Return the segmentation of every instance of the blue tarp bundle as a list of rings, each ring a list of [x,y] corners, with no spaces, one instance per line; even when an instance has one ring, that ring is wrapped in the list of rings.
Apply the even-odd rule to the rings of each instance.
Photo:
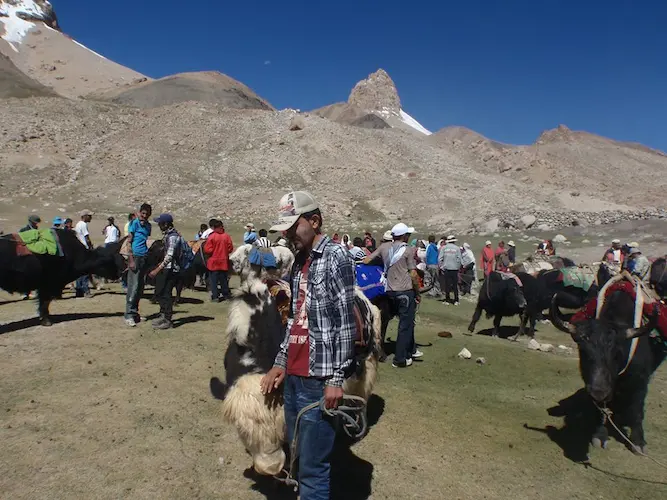
[[[363,292],[368,299],[371,300],[378,296],[386,294],[384,286],[381,282],[382,275],[384,271],[383,267],[361,264],[356,264],[356,279],[357,285]]]

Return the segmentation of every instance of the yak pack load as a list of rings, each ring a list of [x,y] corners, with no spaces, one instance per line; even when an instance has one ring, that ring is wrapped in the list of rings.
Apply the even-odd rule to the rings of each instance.
[[[30,230],[13,234],[7,236],[16,242],[16,248],[17,256],[22,256],[35,254],[40,255],[62,256],[63,254],[58,237],[54,229],[44,229],[40,230]]]

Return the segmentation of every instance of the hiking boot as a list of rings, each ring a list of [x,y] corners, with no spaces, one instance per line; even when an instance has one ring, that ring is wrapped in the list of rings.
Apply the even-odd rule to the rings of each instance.
[[[397,363],[396,361],[392,362],[392,367],[399,368],[403,368],[411,366],[413,363],[412,359],[410,358],[409,358],[404,361],[405,362]]]
[[[169,320],[163,317],[160,318],[152,322],[152,327],[153,329],[162,330],[170,329],[173,327],[173,323]]]

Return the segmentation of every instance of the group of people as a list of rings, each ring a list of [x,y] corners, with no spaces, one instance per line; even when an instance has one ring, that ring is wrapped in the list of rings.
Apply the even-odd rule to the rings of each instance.
[[[140,321],[139,308],[139,300],[142,295],[146,277],[155,279],[155,296],[160,307],[159,317],[152,323],[153,328],[163,330],[173,328],[173,291],[181,274],[189,269],[194,259],[193,249],[175,228],[173,216],[167,212],[154,219],[163,234],[164,257],[157,267],[149,270],[146,258],[149,252],[147,241],[153,231],[149,219],[153,210],[149,204],[143,204],[135,217],[128,221],[127,233],[128,239],[126,246],[128,259],[127,294],[125,321],[128,326],[133,327]],[[229,258],[234,249],[231,237],[226,233],[223,221],[214,218],[209,221],[208,226],[202,225],[196,239],[200,241],[200,249],[206,256],[205,261],[209,280],[209,288],[212,302],[221,302],[230,298],[229,277],[230,262]]]
[[[413,234],[409,233],[407,245],[412,253],[417,271],[423,288],[429,289],[428,295],[443,300],[444,304],[459,305],[460,295],[471,294],[478,279],[476,258],[470,244],[466,242],[460,247],[454,235],[444,236],[437,241],[434,235],[430,235],[427,240],[410,239]],[[509,241],[507,245],[501,240],[494,251],[491,240],[486,242],[482,251],[479,264],[485,277],[493,271],[507,272],[516,262],[516,246],[514,241]],[[347,233],[341,237],[335,232],[331,241],[344,247],[356,262],[367,260],[383,266],[377,251],[376,241],[371,232],[366,232],[363,237],[350,237]],[[393,244],[394,236],[391,229],[383,234],[380,245]]]
[[[612,240],[611,247],[606,250],[604,255],[602,261],[613,268],[624,269],[644,280],[648,278],[650,270],[651,264],[647,256],[643,255],[639,247],[639,243],[634,241],[626,244],[622,244],[619,238]]]

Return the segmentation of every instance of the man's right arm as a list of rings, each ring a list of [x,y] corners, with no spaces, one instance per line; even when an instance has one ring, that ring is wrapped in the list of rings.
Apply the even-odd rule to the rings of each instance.
[[[364,264],[368,264],[378,257],[381,256],[381,247],[379,247],[375,250],[369,255],[364,259]]]

